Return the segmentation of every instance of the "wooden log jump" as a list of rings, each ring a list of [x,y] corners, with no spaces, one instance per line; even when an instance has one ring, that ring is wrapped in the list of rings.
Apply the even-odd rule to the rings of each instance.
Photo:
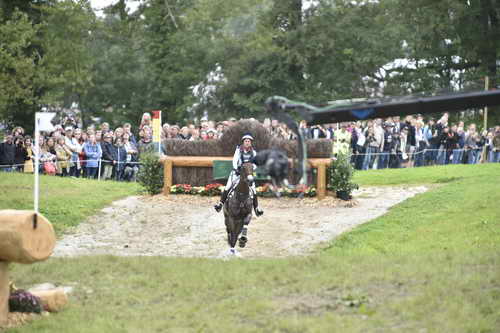
[[[8,264],[11,262],[29,264],[47,259],[52,254],[56,241],[55,233],[51,223],[42,214],[36,214],[32,211],[14,210],[0,210],[0,324],[6,323],[8,312],[9,287]]]
[[[167,197],[170,193],[170,190],[172,186],[173,174],[173,167],[213,167],[213,162],[216,160],[232,161],[232,157],[222,156],[215,157],[211,156],[169,156],[164,159],[164,185],[163,192]],[[309,166],[317,169],[317,197],[320,201],[326,197],[326,169],[331,162],[331,159],[325,158],[310,158],[308,161]]]

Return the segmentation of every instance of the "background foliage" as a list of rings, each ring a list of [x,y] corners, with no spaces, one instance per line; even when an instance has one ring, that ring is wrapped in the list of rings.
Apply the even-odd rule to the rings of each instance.
[[[151,153],[147,153],[142,155],[140,159],[141,165],[137,177],[138,182],[146,193],[153,195],[161,193],[164,183],[163,165],[160,161],[159,163],[157,154]]]
[[[415,0],[348,1],[256,0],[144,0],[134,13],[127,9],[125,0],[117,0],[100,16],[96,16],[88,0],[14,0],[0,2],[0,122],[31,127],[34,112],[43,107],[57,108],[78,105],[87,125],[94,116],[117,124],[126,121],[136,123],[143,112],[162,108],[165,122],[189,121],[208,112],[211,118],[263,116],[262,102],[270,95],[283,95],[313,103],[344,98],[425,93],[484,88],[484,76],[490,76],[490,88],[498,85],[499,18],[500,2],[492,0]],[[490,126],[500,120],[497,110],[492,110]]]

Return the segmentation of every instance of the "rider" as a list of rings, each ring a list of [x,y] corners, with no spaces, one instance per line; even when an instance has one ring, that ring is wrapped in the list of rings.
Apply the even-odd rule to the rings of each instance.
[[[223,192],[222,193],[220,202],[214,206],[215,209],[218,213],[221,210],[227,198],[229,192],[233,185],[236,184],[240,174],[240,169],[243,163],[252,162],[254,171],[257,167],[253,161],[257,153],[253,148],[252,145],[254,138],[248,133],[243,136],[241,140],[243,145],[237,146],[233,158],[233,169],[230,174],[227,183]],[[255,186],[255,182],[253,182],[251,186],[251,190],[253,195],[253,204],[256,216],[260,216],[264,213],[258,206],[258,201]]]

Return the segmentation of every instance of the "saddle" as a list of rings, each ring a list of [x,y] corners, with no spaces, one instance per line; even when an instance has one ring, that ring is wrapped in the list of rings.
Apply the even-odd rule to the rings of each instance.
[[[235,189],[238,184],[239,181],[234,183],[233,184],[229,190],[228,191],[227,199],[231,198],[233,196],[234,192]],[[254,196],[255,195],[254,190],[250,187],[249,194],[249,196],[252,200]]]

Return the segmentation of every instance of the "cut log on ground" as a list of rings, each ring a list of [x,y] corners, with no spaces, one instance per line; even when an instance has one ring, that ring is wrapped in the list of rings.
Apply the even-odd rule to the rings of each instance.
[[[38,213],[35,219],[35,214],[33,211],[13,210],[0,210],[0,260],[8,262],[13,262],[29,264],[47,259],[52,254],[56,241],[55,233],[51,223],[42,215]]]
[[[32,291],[31,293],[36,296],[40,298],[42,304],[45,311],[53,312],[57,312],[61,310],[68,302],[68,298],[64,290],[60,289],[54,289],[50,290]]]

